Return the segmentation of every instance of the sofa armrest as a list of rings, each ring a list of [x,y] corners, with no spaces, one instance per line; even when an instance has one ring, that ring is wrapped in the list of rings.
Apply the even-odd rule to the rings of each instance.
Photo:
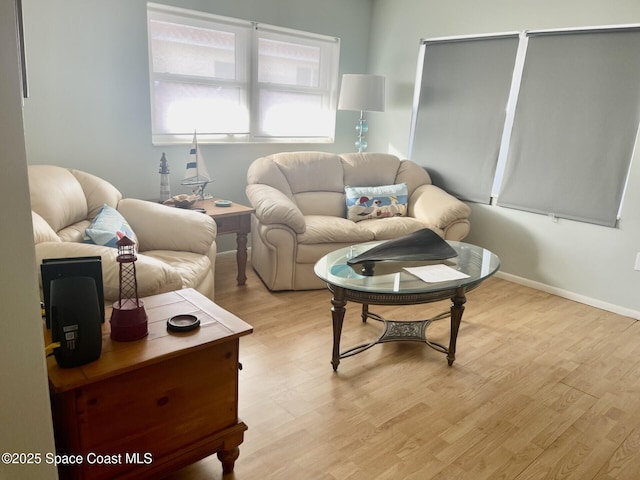
[[[100,245],[72,242],[43,242],[35,245],[36,259],[36,265],[40,265],[43,259],[50,258],[60,258],[94,256],[100,256],[102,260],[102,266],[103,288],[105,301],[113,301],[118,299],[119,289],[119,264],[116,260],[117,254],[117,249]],[[140,297],[179,289],[183,287],[182,277],[176,269],[165,263],[139,253],[136,263],[136,273],[138,292]],[[42,277],[38,274],[41,289]]]
[[[431,184],[420,186],[414,191],[409,200],[408,211],[409,216],[422,219],[439,228],[445,230],[447,226],[458,220],[465,219],[469,217],[471,210],[469,206],[453,196],[436,186]]]
[[[252,205],[255,209],[255,215],[261,224],[268,225],[283,224],[289,227],[297,233],[304,233],[306,229],[306,223],[303,214],[297,206],[290,198],[280,191],[268,185],[260,184],[252,184],[247,186],[246,190],[247,196]]]
[[[118,203],[118,210],[128,222],[138,238],[138,250],[142,252],[153,250],[161,250],[184,251],[206,255],[215,241],[217,233],[217,227],[215,221],[209,216],[199,212],[176,208],[139,199],[125,198]]]
[[[59,242],[61,241],[57,234],[53,230],[49,224],[38,214],[32,210],[32,220],[34,240],[35,244],[51,241],[54,242]]]

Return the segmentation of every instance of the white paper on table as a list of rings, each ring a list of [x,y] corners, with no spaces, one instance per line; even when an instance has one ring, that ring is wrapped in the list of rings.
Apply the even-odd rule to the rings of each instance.
[[[416,276],[425,282],[432,283],[468,278],[469,275],[442,264],[437,264],[433,265],[429,265],[417,267],[405,267],[404,269],[408,272]]]

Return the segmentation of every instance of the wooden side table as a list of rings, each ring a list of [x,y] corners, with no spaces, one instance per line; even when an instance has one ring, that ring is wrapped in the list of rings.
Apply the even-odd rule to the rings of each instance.
[[[251,215],[256,209],[233,202],[229,207],[217,207],[214,202],[219,199],[214,198],[197,201],[192,208],[200,208],[205,210],[206,214],[212,217],[216,222],[219,235],[236,233],[237,255],[237,285],[245,285],[246,281],[247,245],[247,236],[250,232],[251,226]]]
[[[226,474],[232,471],[247,427],[238,417],[239,338],[252,332],[252,327],[191,288],[143,298],[149,325],[149,336],[133,342],[110,341],[108,320],[103,327],[102,354],[98,360],[80,367],[61,369],[51,356],[47,361],[57,453],[68,464],[59,466],[60,478],[84,479],[141,478],[157,478],[161,474],[176,470],[216,452]],[[176,314],[195,314],[202,322],[195,331],[172,333],[166,330],[166,320]],[[50,331],[45,329],[45,341],[50,342]]]

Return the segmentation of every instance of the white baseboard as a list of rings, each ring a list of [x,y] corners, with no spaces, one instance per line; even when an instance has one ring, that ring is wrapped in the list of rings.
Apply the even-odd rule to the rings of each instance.
[[[608,303],[569,291],[538,282],[530,280],[510,274],[502,272],[497,272],[496,276],[503,279],[532,288],[552,294],[574,301],[617,314],[640,320],[640,311],[630,309]]]

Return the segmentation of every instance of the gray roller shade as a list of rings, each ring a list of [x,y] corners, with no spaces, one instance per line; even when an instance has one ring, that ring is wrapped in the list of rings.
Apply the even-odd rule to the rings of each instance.
[[[491,36],[445,39],[423,40],[421,45],[412,123],[410,158],[428,169],[435,184],[461,199],[485,203],[489,203],[505,120],[506,110],[513,74],[519,38],[517,33]]]
[[[498,200],[498,205],[608,226],[615,226],[633,151],[640,117],[640,31],[637,27],[608,29],[553,32],[530,32],[504,177]]]

